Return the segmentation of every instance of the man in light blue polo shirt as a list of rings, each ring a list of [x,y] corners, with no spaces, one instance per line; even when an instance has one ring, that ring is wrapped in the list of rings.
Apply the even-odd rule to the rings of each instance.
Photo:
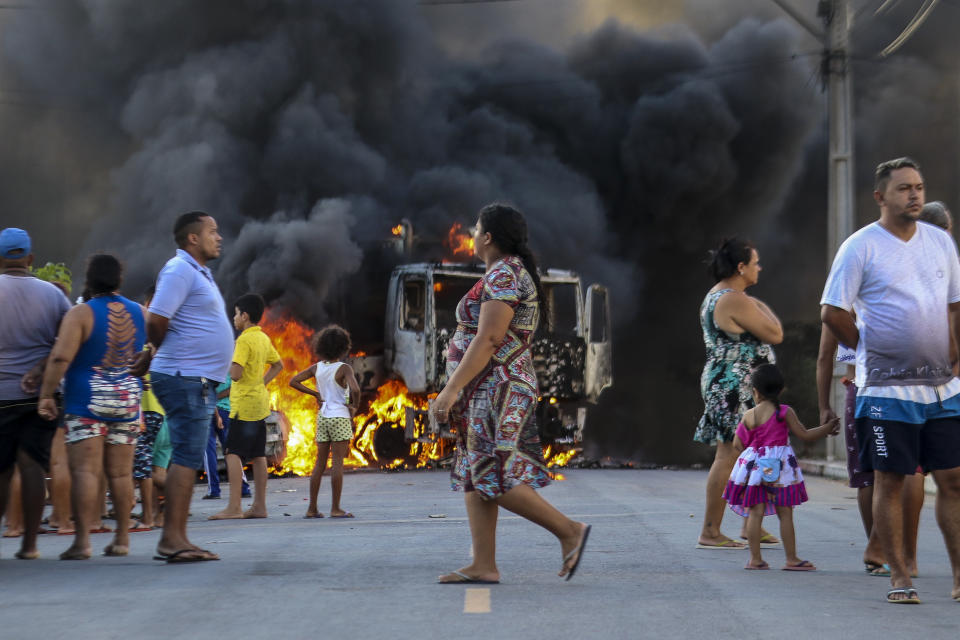
[[[216,406],[216,386],[226,379],[233,351],[233,333],[223,298],[206,263],[220,256],[221,240],[215,219],[203,212],[191,212],[179,216],[174,227],[174,235],[179,249],[161,270],[147,320],[148,345],[133,370],[139,373],[149,367],[153,390],[165,411],[173,451],[166,482],[166,502],[163,535],[158,543],[156,558],[172,562],[191,562],[220,559],[216,554],[196,547],[187,538],[186,523],[197,470],[202,469],[209,424]]]

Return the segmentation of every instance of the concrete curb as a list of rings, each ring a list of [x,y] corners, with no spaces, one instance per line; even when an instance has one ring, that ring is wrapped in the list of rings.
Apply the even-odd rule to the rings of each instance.
[[[846,464],[841,462],[813,459],[799,460],[801,470],[806,474],[819,476],[841,481],[847,484],[848,478]],[[931,474],[927,474],[924,481],[924,488],[926,493],[930,495],[936,495],[936,485]]]

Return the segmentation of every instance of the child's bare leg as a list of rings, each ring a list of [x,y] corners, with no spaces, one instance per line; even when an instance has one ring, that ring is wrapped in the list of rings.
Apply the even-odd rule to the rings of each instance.
[[[208,517],[209,520],[230,519],[239,519],[243,518],[243,513],[241,504],[242,488],[242,462],[238,455],[230,453],[226,455],[226,461],[230,491],[229,501],[227,507],[222,511]]]
[[[67,458],[64,428],[57,428],[51,447],[50,472],[50,491],[53,508],[48,523],[53,527],[58,528],[60,533],[73,533],[73,524],[70,503],[70,473]]]
[[[160,496],[164,493],[166,474],[166,467],[153,466],[152,472],[153,494],[153,504],[154,526],[162,529],[164,518],[160,503]]]
[[[334,517],[346,515],[345,511],[341,509],[340,503],[343,481],[343,461],[348,452],[349,446],[349,441],[338,441],[332,443],[331,486],[331,516]]]
[[[107,495],[108,483],[105,471],[101,473],[99,483],[99,505],[98,507],[100,514],[99,524],[97,528],[105,528],[103,521],[105,519],[109,519],[109,511],[107,508]]]
[[[252,459],[255,488],[253,505],[243,514],[244,518],[267,518],[267,512],[265,498],[267,478],[267,471],[266,458],[262,456]]]
[[[792,515],[794,509],[789,506],[776,506],[777,515],[780,521],[780,532],[784,550],[786,563],[788,565],[799,565],[801,561],[796,552],[796,543],[795,532]]]
[[[322,477],[325,471],[328,457],[330,452],[330,442],[322,442],[317,444],[317,458],[310,480],[310,498],[306,517],[323,517],[318,508],[317,503],[318,495],[321,484]]]
[[[154,510],[153,512],[154,503],[153,478],[143,478],[138,481],[140,486],[141,506],[142,516],[140,521],[143,526],[154,527]]]
[[[760,540],[761,536],[762,522],[764,515],[765,505],[761,503],[751,507],[746,524],[747,536],[750,552],[750,560],[748,564],[749,567],[763,567],[765,563],[762,557]]]

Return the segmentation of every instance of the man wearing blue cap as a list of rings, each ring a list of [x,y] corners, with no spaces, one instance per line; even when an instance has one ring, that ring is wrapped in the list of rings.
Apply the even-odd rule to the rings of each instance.
[[[42,370],[55,340],[61,320],[70,307],[69,301],[56,286],[32,276],[30,269],[33,260],[30,237],[25,230],[7,227],[0,232],[0,307],[3,311],[3,321],[0,325],[0,513],[5,512],[14,464],[19,467],[22,480],[22,499],[24,514],[24,533],[20,550],[15,557],[22,559],[38,558],[36,541],[45,501],[45,473],[49,465],[50,449],[57,422],[43,420],[37,412],[39,386]]]

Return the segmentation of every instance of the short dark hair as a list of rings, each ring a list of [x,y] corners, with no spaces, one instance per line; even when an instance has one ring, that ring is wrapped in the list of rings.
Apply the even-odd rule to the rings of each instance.
[[[85,280],[84,296],[85,300],[94,296],[111,293],[119,289],[122,281],[122,265],[116,257],[110,254],[94,254],[88,258]]]
[[[258,294],[252,293],[248,293],[239,297],[234,304],[235,308],[241,312],[247,314],[251,322],[255,324],[259,323],[263,315],[266,305],[263,297]]]
[[[318,332],[313,338],[313,347],[315,352],[318,357],[325,361],[332,361],[337,358],[341,357],[344,353],[348,353],[351,348],[351,341],[350,334],[344,329],[338,325],[329,325]]]
[[[920,164],[908,157],[902,157],[880,163],[875,170],[875,191],[880,192],[884,192],[892,172],[899,169],[908,168],[912,168],[921,173]]]
[[[919,218],[920,220],[937,226],[947,231],[951,224],[951,214],[943,202],[939,201],[932,201],[924,205]]]
[[[201,211],[193,211],[183,214],[178,217],[175,223],[173,231],[175,240],[179,248],[186,247],[188,236],[193,233],[199,233],[200,230],[198,225],[203,218],[210,217],[210,215]]]
[[[726,279],[738,272],[738,264],[743,263],[748,264],[752,258],[752,252],[756,249],[750,241],[734,237],[722,240],[718,248],[709,252],[708,270],[716,282]]]

